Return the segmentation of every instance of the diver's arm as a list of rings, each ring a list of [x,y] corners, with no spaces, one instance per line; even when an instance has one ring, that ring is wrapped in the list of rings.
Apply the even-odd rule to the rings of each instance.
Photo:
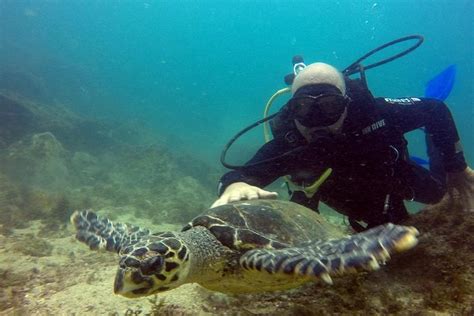
[[[401,99],[377,99],[378,105],[386,109],[385,117],[404,133],[423,127],[425,128],[427,133],[431,135],[433,143],[441,152],[444,168],[446,172],[459,172],[465,170],[467,166],[461,146],[460,139],[452,116],[448,108],[444,102],[435,99],[423,98],[405,98]]]
[[[453,202],[457,202],[461,209],[468,212],[474,212],[474,171],[467,166],[463,152],[461,147],[460,140],[453,118],[447,106],[441,101],[433,99],[423,98],[408,98],[403,102],[385,102],[389,104],[386,117],[396,124],[404,133],[425,126],[426,132],[430,134],[434,145],[440,150],[443,164],[446,174],[447,188],[448,192],[439,204],[443,208],[452,208]]]
[[[264,163],[256,165],[253,165],[258,162],[276,157],[288,150],[283,142],[273,140],[261,147],[252,159],[246,163],[247,167],[229,172],[224,175],[219,182],[218,193],[219,199],[215,201],[212,207],[218,206],[230,202],[246,199],[273,198],[277,196],[277,192],[272,192],[261,189],[274,181],[281,176],[285,175],[288,163],[279,159],[268,163]]]
[[[262,146],[250,160],[240,169],[231,171],[223,175],[219,183],[218,194],[221,195],[226,188],[231,184],[237,182],[244,182],[251,185],[259,187],[264,187],[270,184],[278,178],[287,174],[288,167],[291,165],[291,158],[273,160],[266,163],[257,164],[257,163],[280,156],[284,153],[290,150],[284,141],[272,140]]]

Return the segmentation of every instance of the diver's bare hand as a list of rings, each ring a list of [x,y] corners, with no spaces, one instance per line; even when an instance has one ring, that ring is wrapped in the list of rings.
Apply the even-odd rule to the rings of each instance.
[[[467,167],[464,171],[458,172],[447,173],[447,186],[448,192],[440,203],[441,204],[452,204],[454,203],[460,206],[465,211],[474,212],[474,172],[471,168]]]
[[[219,199],[214,202],[211,207],[212,208],[232,202],[243,200],[266,199],[274,199],[278,197],[278,193],[274,192],[267,191],[243,182],[237,182],[228,186],[224,192]]]

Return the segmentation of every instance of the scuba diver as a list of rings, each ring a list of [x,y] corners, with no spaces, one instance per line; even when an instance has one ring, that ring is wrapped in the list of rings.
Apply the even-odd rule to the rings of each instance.
[[[456,193],[467,210],[474,211],[474,172],[467,166],[456,127],[450,112],[445,103],[437,99],[420,97],[393,98],[373,97],[366,84],[362,66],[357,64],[361,79],[349,79],[347,69],[341,72],[329,64],[317,63],[305,65],[301,58],[294,61],[294,72],[287,81],[291,86],[291,98],[275,115],[256,123],[269,122],[273,136],[244,166],[230,166],[224,162],[225,149],[221,160],[225,166],[235,169],[222,176],[218,189],[219,198],[213,203],[212,208],[234,201],[277,197],[277,193],[264,190],[265,187],[284,175],[292,184],[290,191],[292,201],[318,211],[319,201],[323,202],[338,212],[348,216],[352,228],[358,232],[387,222],[398,223],[409,216],[403,200],[417,201],[426,204],[435,204],[441,201],[445,195]],[[424,128],[428,148],[429,170],[410,159],[404,134],[419,128]]]

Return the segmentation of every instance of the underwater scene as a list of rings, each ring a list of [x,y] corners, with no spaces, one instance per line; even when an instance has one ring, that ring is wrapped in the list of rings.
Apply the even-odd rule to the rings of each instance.
[[[299,76],[298,64],[327,63],[355,78],[364,78],[372,94],[396,105],[426,97],[446,102],[460,137],[466,165],[474,165],[474,2],[470,0],[358,0],[174,0],[85,0],[0,0],[0,315],[474,315],[474,209],[464,207],[473,204],[473,175],[466,183],[472,193],[458,192],[464,199],[447,199],[434,205],[402,200],[410,214],[398,225],[379,226],[356,234],[350,218],[321,202],[318,214],[288,200],[290,187],[282,176],[267,187],[278,199],[239,202],[210,208],[218,198],[219,182],[232,166],[245,164],[267,140],[268,123],[258,122],[249,131],[238,132],[289,104],[291,85]],[[431,162],[424,130],[417,127],[406,134],[411,160],[426,171]],[[312,194],[332,183],[331,170],[325,168]],[[355,195],[336,186],[342,201]],[[363,182],[360,187],[375,194],[380,189]],[[371,133],[386,123],[380,121],[368,126]],[[371,204],[361,206],[370,212]]]

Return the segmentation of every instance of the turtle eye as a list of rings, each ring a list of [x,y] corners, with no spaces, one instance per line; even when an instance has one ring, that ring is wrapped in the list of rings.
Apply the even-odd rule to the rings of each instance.
[[[164,260],[162,256],[155,256],[147,259],[142,262],[139,269],[143,275],[151,275],[156,273],[160,271],[163,266]]]

